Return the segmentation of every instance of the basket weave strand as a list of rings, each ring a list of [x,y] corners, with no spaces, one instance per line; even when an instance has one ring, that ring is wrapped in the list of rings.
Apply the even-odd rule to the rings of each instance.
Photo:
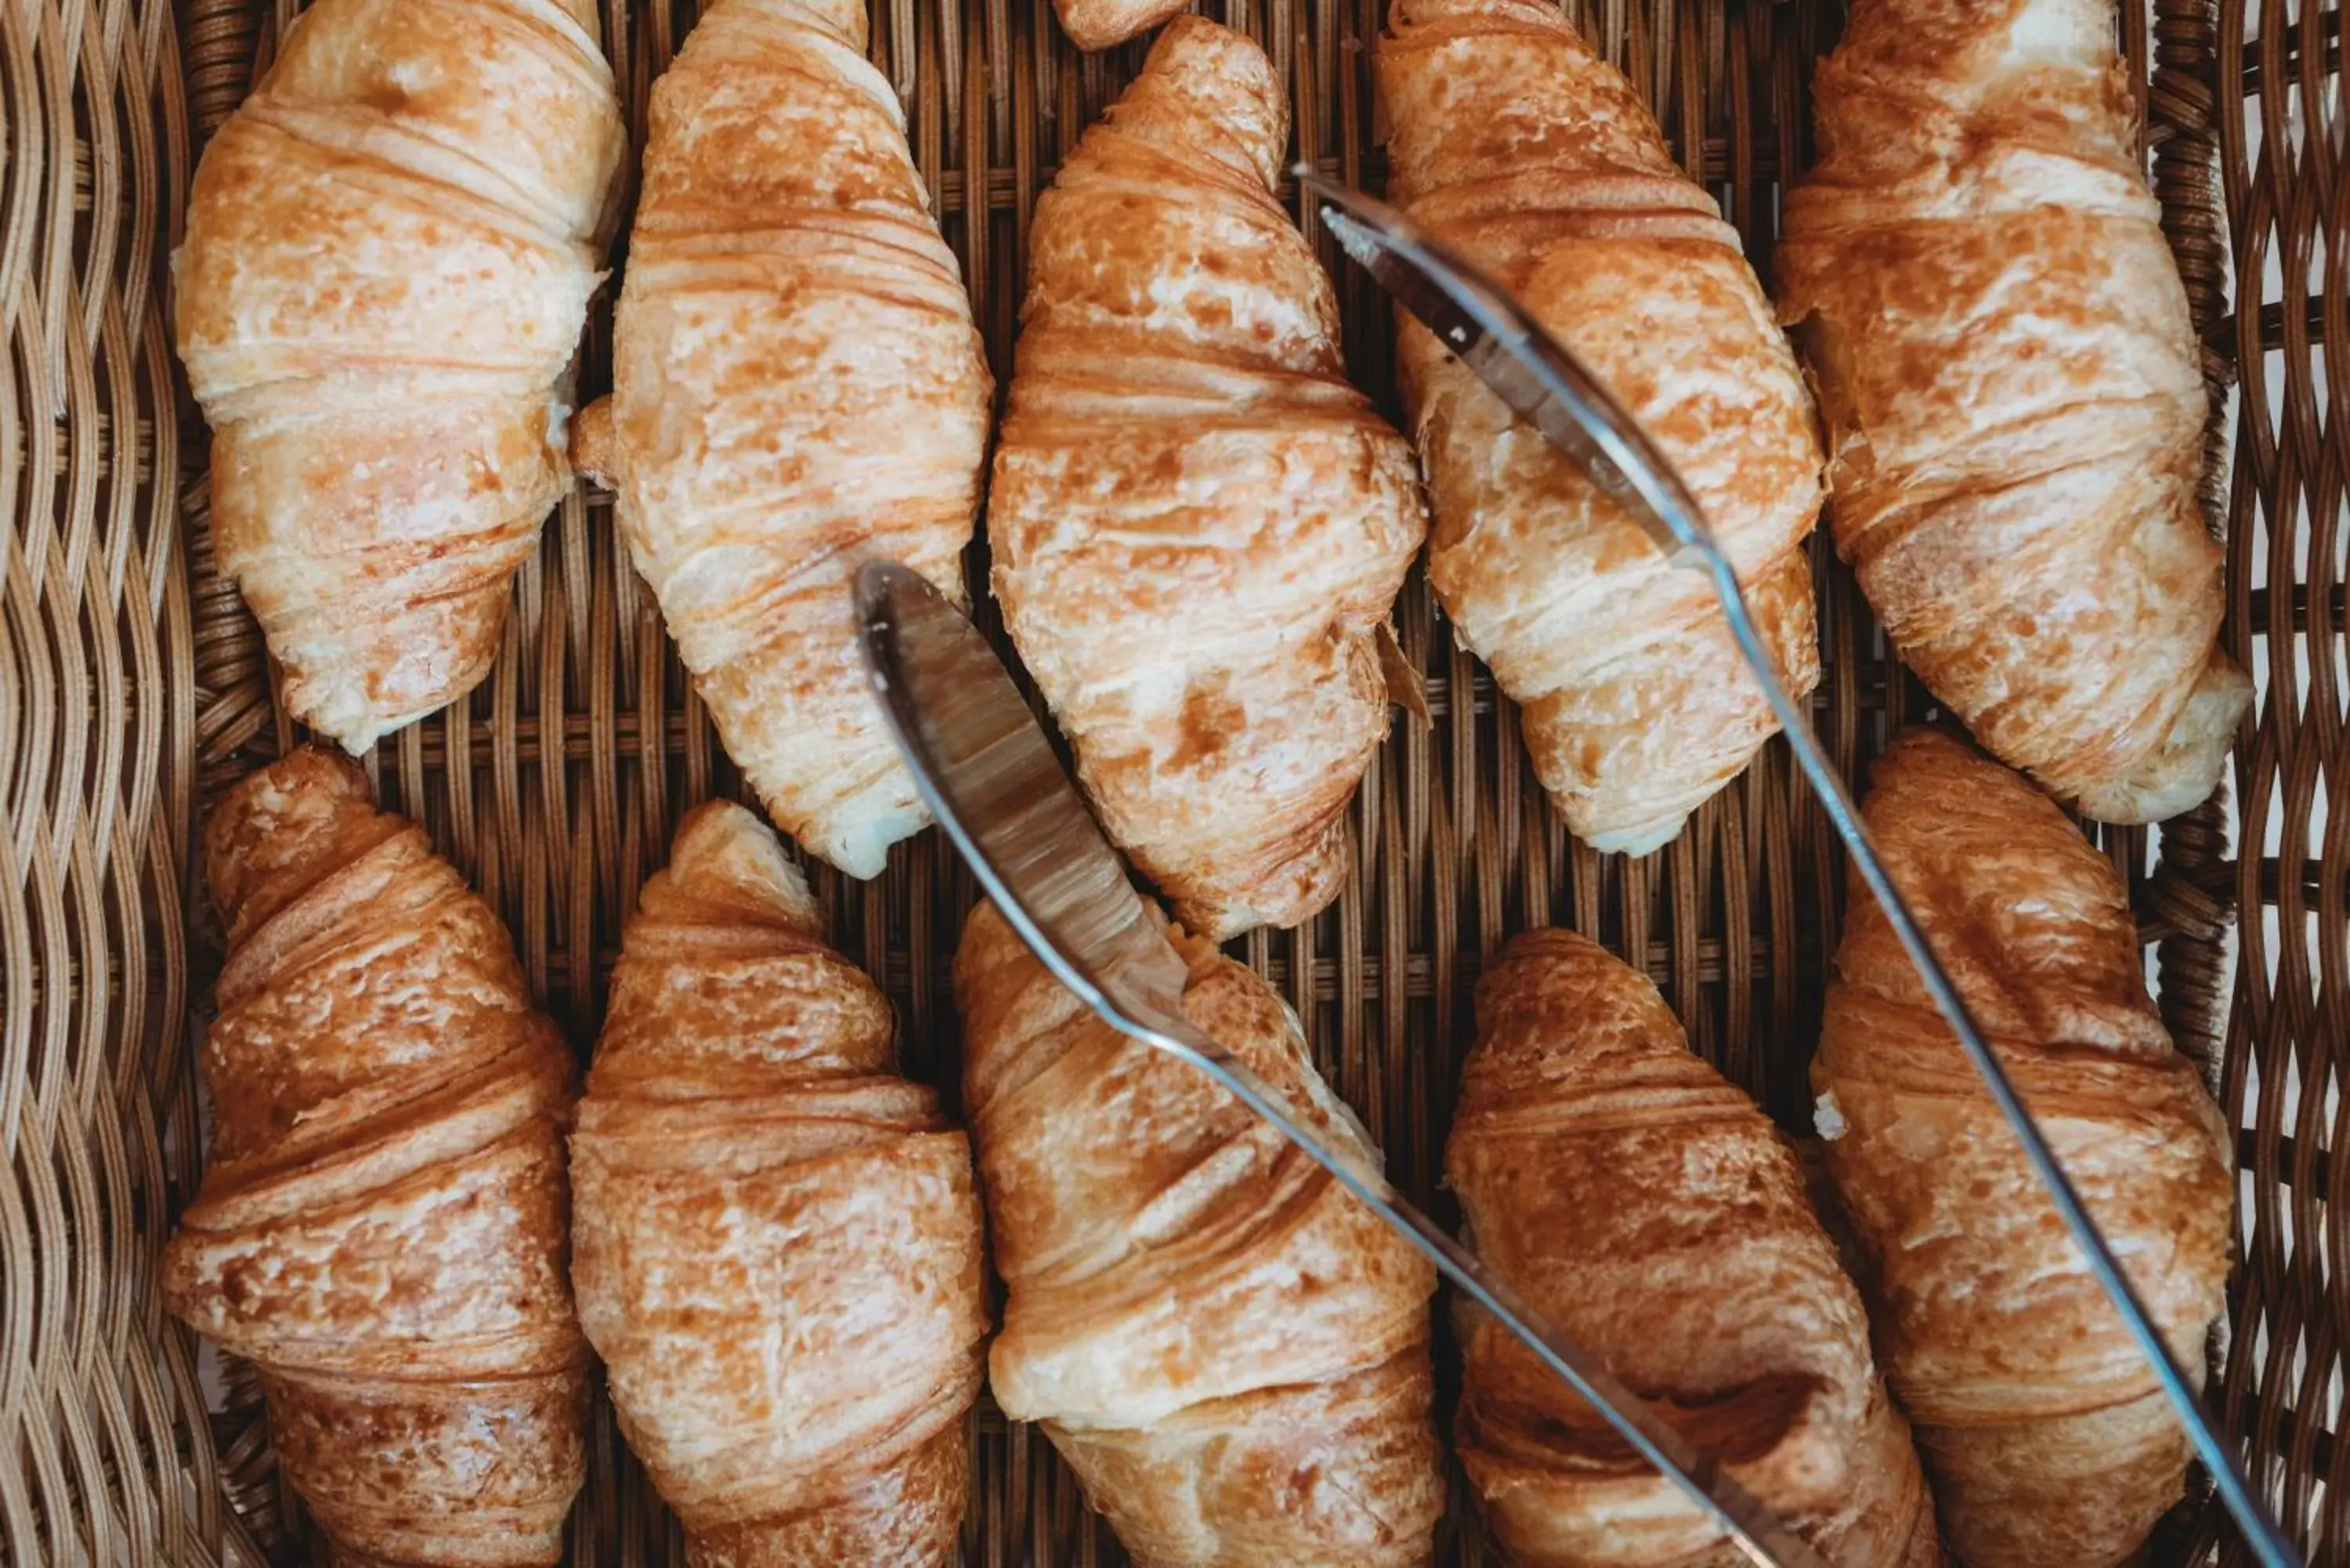
[[[293,742],[257,632],[211,558],[203,427],[176,381],[162,272],[198,151],[266,63],[298,0],[16,0],[0,9],[0,317],[10,368],[0,379],[0,1562],[202,1564],[307,1561],[317,1544],[276,1473],[251,1374],[200,1352],[154,1302],[151,1260],[200,1169],[196,1040],[220,940],[190,849],[210,802]],[[2325,1564],[2350,1561],[2350,1444],[2342,1443],[2350,1142],[2350,814],[2328,809],[2344,762],[2350,386],[2350,173],[2343,169],[2340,0],[2158,0],[2121,9],[2157,187],[2202,340],[2214,417],[2205,501],[2230,542],[2230,644],[2263,689],[2229,795],[2161,829],[2105,835],[2138,904],[2165,1015],[2182,1046],[2207,1063],[2241,1138],[2244,1251],[2214,1392],[2230,1428],[2251,1435],[2253,1478]],[[1794,1128],[1806,1118],[1805,1068],[1843,898],[1842,867],[1825,824],[1776,744],[1655,861],[1604,860],[1565,837],[1523,763],[1514,713],[1450,635],[1416,573],[1397,611],[1401,645],[1426,678],[1430,723],[1401,717],[1350,818],[1357,877],[1333,910],[1299,932],[1253,934],[1238,950],[1295,1003],[1331,1083],[1364,1113],[1407,1190],[1430,1200],[1479,969],[1508,933],[1544,919],[1575,925],[1649,970],[1702,1050]],[[413,814],[509,920],[533,987],[586,1053],[625,915],[687,807],[741,788],[616,541],[608,496],[581,489],[562,504],[522,578],[494,674],[472,700],[388,739],[368,762],[386,805]],[[1045,0],[873,0],[872,57],[907,100],[912,149],[965,269],[994,366],[1008,370],[1034,202],[1069,147],[1140,63],[1140,45],[1081,57],[1059,36]],[[1768,277],[1778,188],[1808,157],[1808,74],[1838,27],[1834,0],[1587,0],[1576,18],[1648,95],[1682,161],[1717,195]],[[972,881],[928,834],[867,886],[816,869],[838,944],[881,980],[904,1017],[910,1070],[952,1087],[957,1040],[945,976]],[[1367,69],[1380,0],[1204,0],[1201,8],[1262,40],[1294,96],[1296,157],[1376,191],[1385,177]],[[983,1407],[964,1560],[972,1565],[1123,1563],[1045,1441]],[[1930,711],[1922,691],[1893,663],[1851,582],[1816,541],[1824,592],[1818,725],[1840,768],[1856,779],[1898,721]],[[581,1563],[681,1563],[681,1542],[603,1412],[574,1536]],[[605,30],[639,147],[650,86],[693,22],[691,5],[606,0]],[[1317,234],[1338,287],[1352,370],[1392,411],[1392,333],[1385,301]],[[2212,1509],[2186,1504],[2158,1539],[2159,1568],[2236,1554]],[[1456,1505],[1439,1558],[1449,1568],[1489,1562],[1473,1514]],[[608,296],[582,345],[583,399],[608,382]]]

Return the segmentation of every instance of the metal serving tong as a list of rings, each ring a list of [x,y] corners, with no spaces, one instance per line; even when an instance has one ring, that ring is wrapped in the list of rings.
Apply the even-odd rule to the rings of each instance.
[[[1773,1520],[1762,1505],[1586,1352],[1545,1324],[1509,1286],[1398,1192],[1372,1163],[1337,1148],[1295,1115],[1281,1094],[1189,1021],[1180,1008],[1188,968],[1166,935],[1163,917],[1133,888],[1124,864],[1091,816],[1003,666],[973,626],[923,577],[898,565],[876,562],[862,567],[856,585],[862,643],[875,690],[920,792],[996,908],[1059,981],[1114,1028],[1208,1075],[1326,1169],[1593,1405],[1624,1439],[1714,1519],[1756,1563],[1782,1568],[1828,1568],[1824,1558]]]
[[[2214,1426],[1997,1057],[1993,1054],[1873,849],[1851,797],[1823,753],[1804,709],[1791,698],[1761,639],[1736,576],[1675,471],[1615,400],[1509,293],[1462,259],[1418,232],[1395,210],[1302,167],[1295,171],[1342,248],[1513,410],[1575,462],[1641,526],[1671,561],[1709,576],[1738,648],[1760,683],[1804,772],[1864,881],[1877,900],[1941,1014],[1987,1086],[2094,1272],[2149,1362],[2225,1505],[2263,1568],[2299,1568],[2299,1558],[2252,1491],[2233,1451]]]

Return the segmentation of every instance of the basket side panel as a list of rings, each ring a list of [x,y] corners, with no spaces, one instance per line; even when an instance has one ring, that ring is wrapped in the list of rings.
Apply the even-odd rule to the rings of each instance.
[[[2239,1137],[2244,1260],[2234,1291],[2233,1337],[2218,1395],[2231,1427],[2252,1433],[2256,1479],[2286,1519],[2339,1553],[2350,1548],[2350,1446],[2342,1442],[2350,1302],[2343,1273],[2350,1234],[2350,815],[2333,808],[2334,788],[2345,783],[2345,714],[2350,693],[2344,595],[2350,515],[2350,178],[2345,178],[2342,9],[2337,0],[2219,0],[2208,107],[2228,223],[2221,240],[2237,296],[2228,312],[2205,324],[2209,357],[2231,380],[2226,499],[2231,646],[2257,680],[2262,697],[2236,757],[2241,856],[2229,869],[2241,920],[2220,1097]]]
[[[180,223],[189,166],[188,87],[172,7],[162,0],[32,0],[0,9],[0,1562],[154,1563],[254,1560],[213,1459],[192,1342],[161,1317],[151,1291],[152,1262],[198,1161],[185,992],[185,846],[192,818],[194,696],[191,607],[178,539],[182,431],[165,319],[164,253]]]

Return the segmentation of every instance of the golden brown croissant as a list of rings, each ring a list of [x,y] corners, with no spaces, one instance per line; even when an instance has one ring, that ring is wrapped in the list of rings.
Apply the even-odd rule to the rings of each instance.
[[[1541,929],[1514,939],[1476,990],[1479,1044],[1467,1063],[1446,1166],[1475,1250],[1553,1323],[1601,1359],[1779,1518],[1843,1568],[1927,1568],[1939,1561],[1931,1510],[1907,1429],[1872,1368],[1864,1307],[1807,1200],[1802,1166],[1758,1107],[1687,1049],[1680,1028],[1649,981],[1577,934]],[[1455,1441],[1492,1530],[1518,1568],[1724,1568],[1746,1559],[1510,1334],[1471,1303],[1457,1307],[1466,1366]]]
[[[1676,165],[1630,85],[1580,39],[1552,0],[1397,0],[1375,57],[1390,121],[1391,197],[1414,221],[1507,285],[1613,390],[1678,467],[1735,566],[1775,662],[1799,697],[1819,678],[1812,581],[1803,546],[1822,502],[1819,449],[1807,393],[1732,230]],[[1777,727],[1700,575],[1669,565],[1638,526],[1413,321],[1402,325],[1399,358],[1435,511],[1429,576],[1461,636],[1520,707],[1538,775],[1572,831],[1598,848],[1643,855],[1674,837],[1687,815],[1738,774]]]
[[[1015,644],[1072,743],[1080,776],[1107,830],[1173,901],[1185,925],[1219,939],[1259,924],[1295,925],[1335,898],[1347,871],[1343,815],[1388,724],[1376,641],[1423,533],[1408,447],[1346,379],[1330,280],[1270,190],[1285,144],[1287,104],[1265,55],[1241,35],[1188,16],[1161,34],[1137,80],[1071,155],[1037,206],[1022,336],[990,498],[995,587]]]
[[[1191,1067],[1115,1033],[1048,975],[990,905],[972,915],[953,971],[965,1031],[965,1096],[989,1203],[995,1262],[1008,1289],[1003,1331],[990,1353],[991,1386],[1007,1416],[1040,1422],[1142,1568],[1409,1568],[1427,1562],[1444,1495],[1430,1415],[1428,1304],[1433,1271],[1326,1174]],[[1257,975],[1176,931],[1189,971],[1186,1015],[1282,1090],[1295,1110],[1367,1161],[1377,1158],[1358,1127],[1312,1071],[1292,1014]]]
[[[966,1414],[980,1390],[985,1328],[980,1207],[966,1139],[941,1116],[934,1093],[895,1075],[895,1019],[875,984],[822,940],[821,911],[770,832],[745,808],[722,802],[700,807],[680,826],[670,867],[646,884],[611,981],[610,1006],[571,1146],[576,1209],[574,1275],[583,1326],[604,1361],[623,1432],[679,1516],[697,1563],[779,1568],[932,1568],[951,1549],[964,1510],[970,1460]]]
[[[2221,560],[2196,502],[2206,403],[2186,299],[2140,166],[2130,89],[2114,48],[2112,0],[1865,0],[1814,82],[1822,163],[1787,199],[1779,306],[1810,358],[1831,435],[1835,537],[1902,657],[1993,753],[2098,818],[2156,821],[2199,803],[2212,790],[2251,687],[2214,642],[2221,613]]]
[[[625,141],[619,107],[589,0],[321,0],[296,21],[264,81],[205,148],[174,273],[178,349],[213,431],[212,508],[218,560],[259,619],[294,716],[353,751],[471,691],[488,671],[505,616],[510,582],[571,479],[563,452],[567,369],[600,274],[600,223]]]
[[[565,1183],[559,1125],[572,1100],[573,1061],[552,1023],[532,1007],[506,930],[411,821],[374,809],[354,763],[307,748],[247,778],[219,805],[206,832],[209,875],[231,946],[203,1060],[215,1114],[208,1171],[161,1261],[162,1298],[177,1317],[259,1367],[276,1451],[286,1476],[345,1565],[556,1563],[571,1501],[583,1481],[588,1359],[565,1274]]]
[[[1856,881],[1813,1074],[1828,1164],[1868,1261],[1881,1345],[1894,1391],[1914,1421],[1952,1545],[1973,1568],[2106,1568],[2129,1558],[2180,1490],[2187,1446],[2150,1372],[2032,1174],[2019,1146],[1936,1012],[1879,909]],[[1878,763],[1863,814],[1878,852],[2182,1365],[2200,1372],[2209,1328],[2223,1310],[2233,1184],[2224,1123],[2191,1064],[2175,1051],[2147,998],[2134,921],[2115,870],[2037,788],[1948,736],[1919,730],[1902,736]]]
[[[851,584],[859,564],[879,556],[909,565],[962,600],[961,557],[978,503],[993,388],[954,256],[942,241],[907,146],[903,112],[888,80],[864,58],[865,0],[718,0],[653,89],[649,142],[615,331],[614,394],[581,418],[574,458],[615,486],[620,527],[726,746],[775,820],[807,848],[854,877],[878,875],[889,846],[929,821],[867,688],[857,649]]]

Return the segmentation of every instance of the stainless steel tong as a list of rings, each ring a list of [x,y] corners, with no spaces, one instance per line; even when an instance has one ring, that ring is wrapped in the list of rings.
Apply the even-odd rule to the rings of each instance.
[[[1204,1072],[1324,1168],[1524,1344],[1759,1564],[1818,1568],[1825,1561],[1586,1353],[1547,1325],[1514,1292],[1396,1191],[1380,1172],[1299,1120],[1284,1096],[1185,1019],[1180,1004],[1186,968],[1082,801],[1003,666],[971,623],[919,575],[878,562],[861,570],[856,589],[863,649],[879,702],[921,794],[991,899],[1058,980],[1114,1028]],[[2148,1357],[2230,1512],[2266,1568],[2298,1568],[2298,1558],[2265,1513],[2008,1079],[1870,847],[1853,804],[1760,641],[1736,578],[1679,479],[1626,413],[1504,291],[1417,234],[1387,207],[1301,172],[1335,234],[1357,260],[1517,412],[1593,475],[1673,560],[1710,576],[1731,629],[1836,830],[2107,1292]]]
[[[2009,1123],[2088,1263],[2147,1359],[2230,1515],[2264,1568],[2298,1568],[2299,1559],[2252,1490],[2230,1445],[2218,1431],[1995,1054],[1991,1052],[1872,847],[1849,794],[1822,752],[1804,709],[1792,699],[1758,633],[1734,572],[1673,468],[1611,396],[1506,290],[1425,235],[1387,205],[1301,169],[1295,172],[1343,249],[1511,409],[1576,463],[1645,530],[1669,559],[1709,576],[1736,642],[1860,877],[1882,908],[1933,1001]]]
[[[1593,1357],[1550,1327],[1502,1280],[1392,1188],[1380,1171],[1300,1120],[1284,1096],[1189,1021],[1180,1008],[1187,968],[1166,935],[1163,918],[1133,888],[1123,862],[1099,830],[1003,664],[972,625],[923,577],[898,565],[873,562],[860,571],[856,592],[865,655],[879,702],[921,794],[993,902],[1058,981],[1113,1027],[1205,1073],[1329,1172],[1593,1405],[1624,1439],[1714,1519],[1756,1563],[1790,1568],[1826,1568],[1822,1555],[1793,1536],[1706,1454],[1695,1449]]]

